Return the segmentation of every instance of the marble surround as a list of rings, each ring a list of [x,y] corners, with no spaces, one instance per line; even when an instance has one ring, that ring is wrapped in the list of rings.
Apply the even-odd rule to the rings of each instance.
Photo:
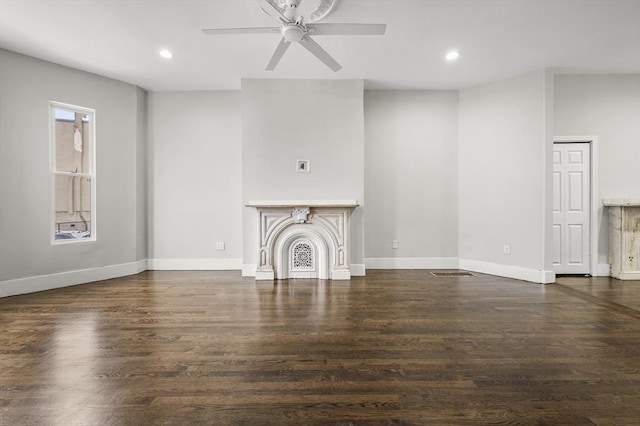
[[[611,266],[610,276],[623,280],[640,280],[640,199],[607,199],[602,202],[608,208],[609,214],[609,262]]]
[[[350,216],[352,209],[358,206],[357,200],[262,200],[258,201],[249,201],[246,206],[256,208],[258,214],[257,261],[255,280],[268,280],[294,278],[313,278],[339,280],[347,280],[351,279],[350,262]],[[292,254],[296,252],[295,247],[300,245],[310,248],[312,259],[311,266],[303,268],[294,268]]]

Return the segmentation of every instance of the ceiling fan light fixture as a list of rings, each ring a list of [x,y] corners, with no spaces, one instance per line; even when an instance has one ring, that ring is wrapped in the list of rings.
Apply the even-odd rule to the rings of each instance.
[[[459,50],[451,50],[445,55],[445,59],[448,61],[453,61],[459,58],[460,54]]]
[[[173,53],[170,51],[166,49],[162,49],[159,51],[159,55],[164,58],[167,59],[172,59],[173,57]]]
[[[303,29],[299,26],[294,24],[283,26],[282,31],[282,35],[289,43],[298,42],[303,38],[305,33]]]

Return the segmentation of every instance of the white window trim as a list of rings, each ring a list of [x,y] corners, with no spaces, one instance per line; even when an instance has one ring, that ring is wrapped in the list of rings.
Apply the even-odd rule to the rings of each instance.
[[[93,109],[65,103],[49,101],[49,144],[50,162],[49,169],[50,191],[50,225],[49,229],[51,245],[81,244],[80,243],[94,242],[97,240],[96,213],[97,200],[96,187],[97,172],[96,169],[96,111]],[[55,240],[56,223],[56,198],[55,189],[56,176],[65,176],[63,175],[75,176],[90,177],[91,185],[91,236],[88,238]],[[81,173],[59,172],[55,170],[56,160],[56,150],[55,137],[56,133],[55,124],[55,115],[54,110],[58,108],[70,110],[90,115],[90,150],[89,155],[90,173]]]

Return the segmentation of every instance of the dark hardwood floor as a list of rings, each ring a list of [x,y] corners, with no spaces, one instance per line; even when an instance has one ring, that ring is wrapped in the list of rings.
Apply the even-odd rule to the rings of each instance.
[[[453,425],[640,425],[640,281],[623,282],[606,278],[560,278],[557,284],[545,286],[484,275],[436,278],[427,271],[368,271],[367,277],[344,282],[305,280],[262,282],[241,278],[238,272],[148,272],[124,278],[33,294],[0,299],[0,425],[356,425],[401,424]]]

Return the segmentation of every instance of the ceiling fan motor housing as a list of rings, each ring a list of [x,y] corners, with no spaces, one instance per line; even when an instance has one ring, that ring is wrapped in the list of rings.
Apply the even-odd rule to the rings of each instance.
[[[301,41],[305,34],[305,30],[300,26],[294,24],[290,24],[282,27],[282,34],[286,41],[293,43]]]

